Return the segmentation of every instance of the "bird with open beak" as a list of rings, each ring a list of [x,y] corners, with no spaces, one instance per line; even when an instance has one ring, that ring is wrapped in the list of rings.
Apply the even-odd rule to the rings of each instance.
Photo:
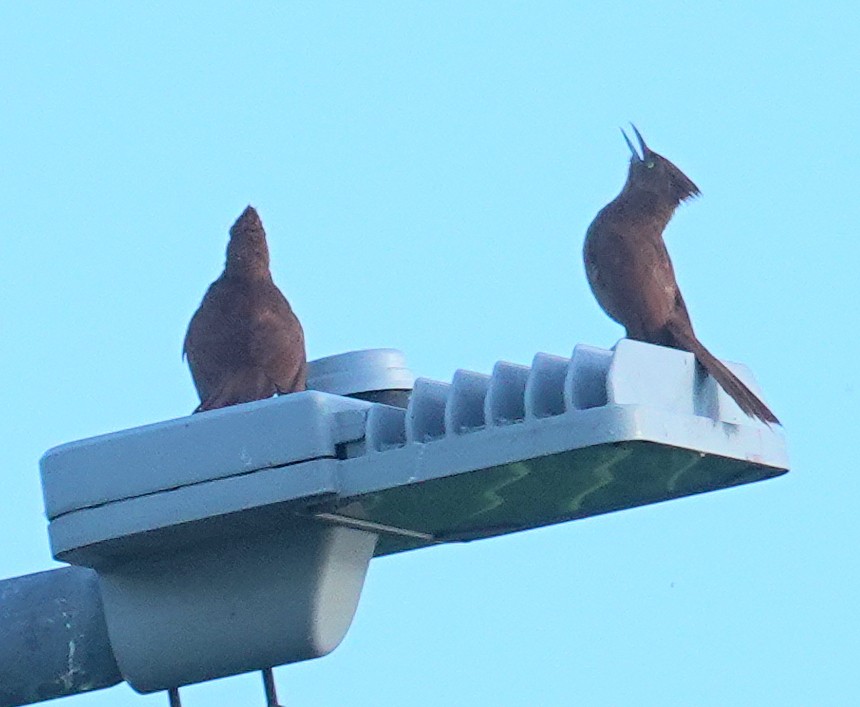
[[[677,283],[672,263],[663,239],[663,231],[680,203],[700,195],[698,187],[674,164],[649,148],[636,127],[632,126],[641,150],[640,154],[622,129],[624,137],[632,153],[626,181],[619,195],[599,212],[587,230],[584,246],[584,259],[588,281],[599,304],[611,318],[625,327],[627,338],[693,352],[699,363],[735,401],[746,414],[768,423],[780,423],[772,411],[721,362],[708,351],[695,335],[687,308]]]

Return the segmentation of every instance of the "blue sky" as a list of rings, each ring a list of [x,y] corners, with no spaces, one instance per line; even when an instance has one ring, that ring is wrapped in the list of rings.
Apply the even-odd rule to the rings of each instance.
[[[699,337],[719,356],[749,364],[787,431],[793,471],[779,480],[467,545],[439,548],[373,561],[354,625],[341,647],[327,658],[276,670],[283,701],[291,705],[605,705],[848,704],[857,690],[860,629],[855,411],[857,395],[860,144],[857,139],[860,49],[856,37],[860,11],[850,2],[788,3],[603,3],[587,9],[565,2],[324,3],[48,4],[2,4],[0,58],[1,367],[4,393],[0,576],[14,576],[51,567],[36,461],[54,444],[186,414],[197,402],[180,350],[187,322],[223,262],[227,229],[248,202],[258,207],[269,235],[275,277],[304,323],[311,358],[367,347],[400,347],[417,374],[447,381],[457,367],[487,372],[499,358],[527,364],[538,350],[568,356],[577,342],[610,347],[622,333],[596,306],[585,280],[580,253],[586,225],[622,186],[629,154],[617,129],[633,119],[651,146],[679,165],[704,193],[679,211],[666,237]],[[185,705],[264,704],[255,674],[184,689]],[[66,700],[70,705],[167,704],[164,696],[138,696],[122,686]]]

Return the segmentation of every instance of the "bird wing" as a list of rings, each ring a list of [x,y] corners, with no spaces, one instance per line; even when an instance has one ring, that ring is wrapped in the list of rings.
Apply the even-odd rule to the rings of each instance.
[[[665,328],[668,321],[690,322],[685,302],[678,287],[670,257],[661,237],[633,237],[622,228],[613,228],[613,224],[604,222],[590,232],[586,242],[585,255],[586,270],[596,298],[608,315],[627,328],[627,337],[658,343],[665,337]]]
[[[242,302],[243,294],[221,277],[211,285],[189,324],[184,343],[183,352],[188,361],[194,383],[201,401],[205,402],[223,388],[225,378],[247,366],[247,355],[243,349],[242,318],[237,311],[236,304]]]
[[[253,323],[249,348],[250,357],[254,364],[262,370],[275,387],[278,393],[288,393],[304,390],[306,385],[306,356],[304,334],[301,324],[286,299],[273,283],[269,290],[260,293],[260,298],[252,310]]]
[[[183,347],[201,403],[202,410],[269,397],[276,393],[288,393],[306,389],[306,359],[304,337],[301,325],[285,298],[273,283],[244,281],[221,277],[211,285],[189,325]]]

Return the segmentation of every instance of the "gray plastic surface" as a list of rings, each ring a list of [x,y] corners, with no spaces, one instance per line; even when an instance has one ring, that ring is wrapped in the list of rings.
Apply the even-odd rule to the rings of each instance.
[[[376,540],[375,534],[307,521],[286,521],[276,533],[222,539],[98,573],[111,642],[122,674],[137,691],[148,692],[326,655],[340,643],[352,620]]]
[[[382,348],[348,352],[319,359],[309,362],[308,371],[308,388],[337,395],[347,396],[364,393],[388,390],[411,390],[416,376],[409,370],[403,353],[395,349],[386,349]]]
[[[348,411],[364,411],[369,404],[359,401],[308,391],[302,393],[225,408],[61,445],[48,451],[41,460],[45,509],[50,520],[71,512],[165,491],[315,459],[337,457],[336,446],[350,435]],[[361,435],[361,424],[354,430]],[[328,488],[322,478],[319,484]]]
[[[538,353],[529,367],[499,361],[490,375],[458,370],[451,383],[417,379],[406,410],[312,391],[234,407],[71,444],[48,451],[41,464],[52,549],[56,557],[99,571],[111,641],[124,676],[136,689],[151,690],[322,655],[338,643],[351,620],[370,556],[496,535],[766,479],[789,469],[782,433],[745,416],[719,387],[699,371],[691,354],[622,339],[612,352],[578,345],[571,359]],[[731,368],[756,391],[746,368],[732,364]]]

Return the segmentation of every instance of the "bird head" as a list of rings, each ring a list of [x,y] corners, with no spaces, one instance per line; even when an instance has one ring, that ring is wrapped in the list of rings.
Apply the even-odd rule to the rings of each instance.
[[[249,204],[230,229],[230,239],[227,249],[227,259],[226,268],[231,274],[248,276],[259,275],[267,275],[269,271],[269,252],[264,229],[257,211]]]
[[[624,189],[650,192],[661,200],[675,206],[688,199],[700,195],[700,190],[679,168],[670,161],[649,148],[636,127],[631,123],[632,128],[638,140],[641,151],[641,157],[623,129],[622,134],[632,153],[627,181]]]

